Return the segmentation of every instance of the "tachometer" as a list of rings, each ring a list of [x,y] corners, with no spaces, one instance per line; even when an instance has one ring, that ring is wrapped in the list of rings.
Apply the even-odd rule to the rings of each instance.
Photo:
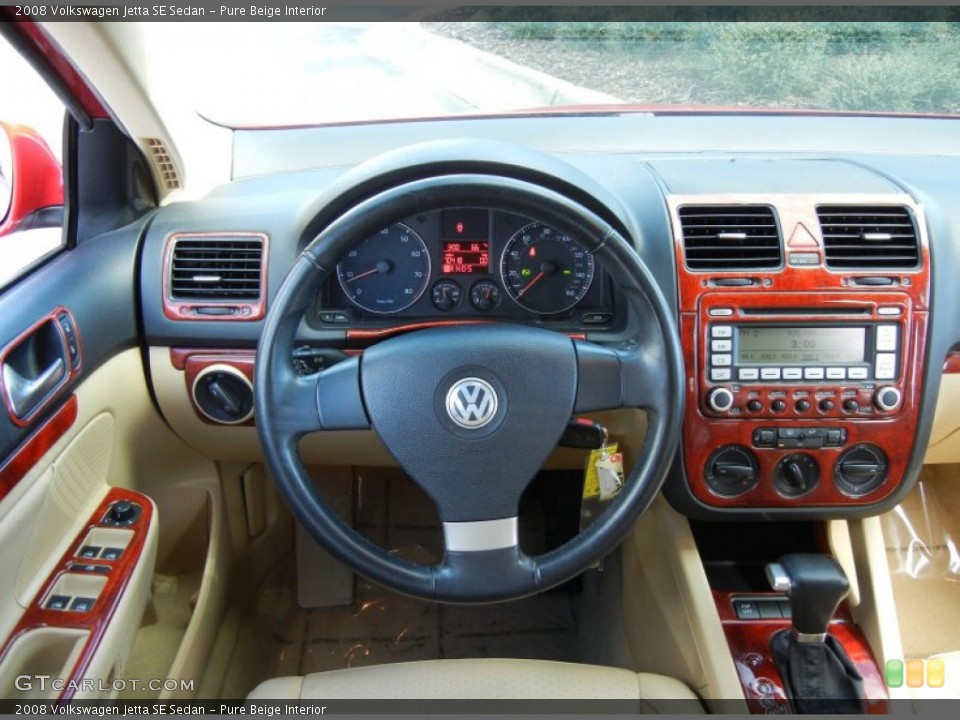
[[[365,240],[347,254],[337,265],[337,276],[341,287],[348,298],[359,307],[372,313],[387,314],[399,312],[413,305],[423,294],[429,281],[431,268],[430,256],[422,238],[404,223],[396,223]]]
[[[502,255],[501,272],[504,285],[509,295],[522,307],[539,314],[554,314],[566,311],[583,299],[590,287],[594,273],[594,261],[592,255],[569,236],[560,233],[544,223],[534,222],[522,228],[509,239]]]

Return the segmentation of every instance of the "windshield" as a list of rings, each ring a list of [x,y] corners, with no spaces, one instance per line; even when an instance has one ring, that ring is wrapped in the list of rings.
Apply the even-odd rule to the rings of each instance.
[[[643,22],[515,22],[305,23],[144,23],[145,41],[164,51],[152,74],[166,76],[182,98],[187,77],[194,110],[214,122],[231,127],[276,127],[469,114],[491,114],[556,106],[632,105],[645,107],[789,109],[940,114],[960,113],[960,23],[719,22],[661,23]]]

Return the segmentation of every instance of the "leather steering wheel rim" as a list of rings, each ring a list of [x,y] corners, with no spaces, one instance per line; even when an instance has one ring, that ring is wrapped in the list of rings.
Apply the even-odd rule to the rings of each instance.
[[[654,278],[635,251],[612,226],[579,203],[539,184],[500,174],[441,174],[394,185],[360,202],[334,220],[304,249],[273,299],[260,337],[255,372],[255,409],[258,432],[269,468],[290,508],[311,535],[335,557],[363,575],[398,592],[428,600],[467,603],[515,599],[549,589],[581,573],[617,547],[656,496],[670,468],[679,440],[683,401],[683,360],[672,310]],[[619,407],[641,408],[647,411],[648,425],[643,450],[627,476],[623,491],[589,527],[561,547],[539,557],[526,557],[517,546],[448,549],[439,565],[420,565],[388,553],[347,526],[317,493],[296,448],[306,432],[360,427],[376,408],[375,387],[365,383],[363,372],[375,370],[378,354],[412,350],[417,342],[441,343],[442,347],[505,341],[523,349],[525,336],[549,331],[491,325],[477,325],[454,336],[427,330],[384,342],[367,351],[369,358],[338,364],[311,380],[295,376],[290,359],[297,328],[321,284],[349,249],[394,222],[413,215],[451,206],[493,207],[540,220],[576,238],[606,270],[629,303],[639,328],[637,341],[613,348],[536,335],[536,342],[556,346],[558,368],[574,357],[574,403],[569,412]]]

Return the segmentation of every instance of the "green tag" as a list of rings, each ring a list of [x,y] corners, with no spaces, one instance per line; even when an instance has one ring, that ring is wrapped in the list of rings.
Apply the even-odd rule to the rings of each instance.
[[[896,659],[891,659],[886,662],[885,669],[885,678],[887,686],[893,688],[898,688],[904,685],[904,664],[902,660]]]

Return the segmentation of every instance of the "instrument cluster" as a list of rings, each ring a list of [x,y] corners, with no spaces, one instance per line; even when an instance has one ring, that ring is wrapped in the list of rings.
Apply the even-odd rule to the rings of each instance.
[[[342,258],[317,299],[316,320],[323,324],[349,324],[357,321],[398,318],[461,318],[528,319],[580,326],[607,326],[614,320],[609,280],[579,239],[562,233],[544,222],[495,209],[470,207],[444,209],[404,219],[367,238]]]

